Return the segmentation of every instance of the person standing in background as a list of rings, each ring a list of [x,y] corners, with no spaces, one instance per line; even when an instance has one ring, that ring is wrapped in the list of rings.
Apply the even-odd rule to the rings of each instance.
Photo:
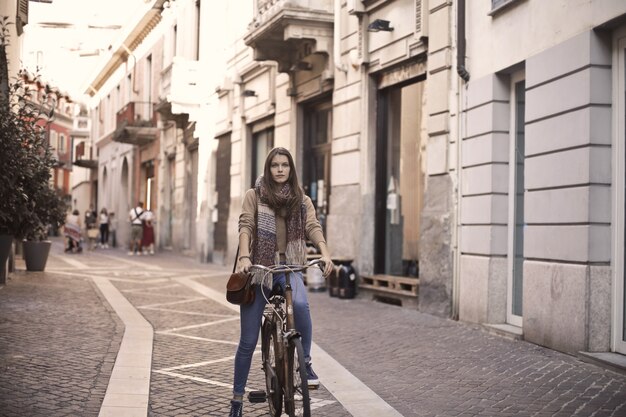
[[[109,230],[109,216],[106,208],[103,207],[100,212],[99,220],[100,236],[100,248],[108,248]]]
[[[146,254],[154,255],[154,229],[153,225],[154,219],[154,215],[151,210],[148,209],[144,211],[142,216],[143,222],[143,232],[142,243],[143,255],[148,255]]]
[[[94,208],[93,204],[91,204],[85,214],[85,225],[87,237],[88,246],[88,250],[93,250],[96,244],[99,233],[97,226],[98,221],[96,212]]]
[[[129,219],[131,223],[131,231],[129,249],[128,255],[132,256],[136,254],[141,256],[141,248],[143,233],[143,216],[144,211],[143,206],[144,208],[143,202],[139,201],[136,207],[130,210],[129,215]]]
[[[82,238],[81,231],[81,224],[78,210],[74,209],[71,213],[67,215],[66,220],[64,227],[64,235],[67,240],[67,246],[65,250],[66,254],[68,252],[72,253],[76,252],[78,253],[82,252],[81,242]]]
[[[109,215],[109,234],[111,242],[112,247],[115,248],[117,247],[116,234],[116,230],[117,220],[114,212],[110,212]]]
[[[93,204],[91,204],[88,209],[85,213],[85,225],[87,229],[93,228],[97,222],[97,214],[94,208]]]

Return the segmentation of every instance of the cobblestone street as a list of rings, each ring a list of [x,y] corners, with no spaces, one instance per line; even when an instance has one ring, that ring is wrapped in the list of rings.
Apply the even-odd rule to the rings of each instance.
[[[149,257],[130,257],[120,250],[100,250],[79,255],[63,255],[60,242],[55,242],[45,273],[16,272],[0,292],[0,416],[98,416],[126,327],[94,282],[106,279],[148,321],[154,331],[149,385],[148,416],[227,416],[231,391],[233,359],[238,338],[238,313],[222,300],[228,269],[166,254]],[[329,297],[327,293],[310,293],[314,328],[313,362],[323,386],[312,394],[313,416],[379,416],[362,412],[357,406],[361,383],[389,409],[388,415],[422,416],[626,416],[626,376],[532,344],[494,336],[477,327],[359,298],[347,301]],[[254,358],[248,388],[264,389],[259,353]],[[245,403],[244,416],[267,416],[267,405]],[[334,378],[334,371],[348,373],[352,378],[350,386]]]

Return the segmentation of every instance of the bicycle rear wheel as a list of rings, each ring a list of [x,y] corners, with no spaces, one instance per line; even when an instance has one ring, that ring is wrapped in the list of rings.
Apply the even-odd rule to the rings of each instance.
[[[310,417],[310,400],[307,379],[306,362],[305,364],[304,353],[301,341],[298,337],[294,337],[289,341],[287,354],[288,364],[288,372],[287,381],[285,381],[286,390],[285,395],[285,407],[287,412],[290,417]]]
[[[275,417],[280,417],[282,410],[282,399],[283,401],[282,388],[278,375],[280,371],[277,368],[277,364],[282,363],[278,358],[278,345],[276,329],[276,322],[265,319],[262,326],[262,337],[261,342],[263,370],[264,370],[266,383],[266,395],[269,406],[270,416]]]

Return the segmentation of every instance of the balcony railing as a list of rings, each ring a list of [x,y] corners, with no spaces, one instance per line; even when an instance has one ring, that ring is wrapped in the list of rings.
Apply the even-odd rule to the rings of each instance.
[[[256,16],[273,15],[281,9],[285,7],[296,9],[302,9],[314,11],[322,11],[332,13],[333,11],[333,0],[257,0],[255,14]]]
[[[201,83],[201,76],[200,63],[195,60],[190,60],[179,57],[174,57],[172,64],[165,68],[161,74],[161,89],[160,94],[161,100],[156,107],[156,111],[160,113],[163,120],[173,120],[182,128],[190,118],[189,114],[197,114],[201,104],[203,96],[198,92],[202,90]]]
[[[157,124],[157,114],[154,110],[155,104],[150,102],[129,102],[116,113],[116,129],[113,135],[113,140],[118,142],[136,145],[144,145],[153,141],[157,138],[158,133]]]

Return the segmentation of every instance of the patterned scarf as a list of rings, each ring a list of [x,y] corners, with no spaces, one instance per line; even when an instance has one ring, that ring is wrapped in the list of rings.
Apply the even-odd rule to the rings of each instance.
[[[257,199],[256,237],[252,246],[252,263],[268,266],[280,263],[280,256],[277,245],[276,212],[269,206],[267,196],[268,191],[260,175],[255,184]],[[305,229],[306,215],[306,207],[303,200],[298,214],[290,213],[286,219],[287,241],[285,256],[287,264],[304,264],[306,260]],[[266,273],[262,272],[254,272],[253,283],[261,284],[271,289],[272,285],[272,277],[269,273],[264,281]],[[280,191],[281,196],[286,199],[290,196],[291,186],[285,182]]]

